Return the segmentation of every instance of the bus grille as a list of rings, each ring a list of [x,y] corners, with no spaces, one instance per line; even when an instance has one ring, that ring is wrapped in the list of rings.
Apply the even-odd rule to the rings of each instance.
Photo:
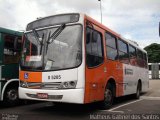
[[[28,88],[35,89],[42,89],[55,90],[60,88],[61,84],[61,82],[53,82],[55,83],[51,82],[47,82],[49,83],[27,83],[28,87]]]

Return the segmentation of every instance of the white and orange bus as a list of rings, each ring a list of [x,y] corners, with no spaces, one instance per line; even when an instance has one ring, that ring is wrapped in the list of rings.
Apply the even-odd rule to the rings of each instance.
[[[22,56],[20,66],[20,76],[19,97],[23,99],[39,100],[46,101],[61,102],[83,104],[99,101],[102,108],[109,108],[112,104],[114,98],[117,97],[132,94],[139,98],[141,92],[147,92],[149,85],[147,63],[147,53],[132,42],[123,38],[118,34],[109,29],[88,16],[84,14],[74,13],[69,14],[60,14],[39,19],[28,24],[23,38],[24,42]]]

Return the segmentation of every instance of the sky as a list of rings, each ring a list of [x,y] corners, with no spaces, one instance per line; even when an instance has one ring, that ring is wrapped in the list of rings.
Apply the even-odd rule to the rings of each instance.
[[[156,43],[160,44],[159,30],[158,30],[160,19],[160,0],[101,0],[102,6],[102,23],[114,31],[118,33],[123,37],[138,42],[139,46],[143,48],[148,45],[152,43]],[[43,17],[56,14],[65,13],[79,12],[84,13],[95,19],[100,22],[101,21],[100,6],[100,2],[97,0],[0,0],[0,27],[3,27],[15,30],[25,30],[27,23],[37,19],[39,17]]]

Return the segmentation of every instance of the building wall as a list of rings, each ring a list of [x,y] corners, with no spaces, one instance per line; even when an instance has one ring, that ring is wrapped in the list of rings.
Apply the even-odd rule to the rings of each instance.
[[[149,69],[149,79],[159,79],[160,81],[160,63],[148,63]]]

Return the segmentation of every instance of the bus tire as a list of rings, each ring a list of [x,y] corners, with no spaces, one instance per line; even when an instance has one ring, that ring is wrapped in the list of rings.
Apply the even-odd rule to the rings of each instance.
[[[105,90],[104,95],[104,99],[101,103],[100,101],[100,105],[101,109],[108,109],[112,106],[114,97],[113,90],[114,92],[114,88],[113,88],[111,83],[108,83]]]
[[[139,81],[138,83],[136,92],[135,97],[135,99],[139,99],[140,97],[141,89],[141,85]]]
[[[4,94],[4,100],[3,101],[5,106],[13,106],[18,104],[19,102],[18,90],[18,86],[17,88],[13,87],[9,87],[11,88],[7,88]]]

